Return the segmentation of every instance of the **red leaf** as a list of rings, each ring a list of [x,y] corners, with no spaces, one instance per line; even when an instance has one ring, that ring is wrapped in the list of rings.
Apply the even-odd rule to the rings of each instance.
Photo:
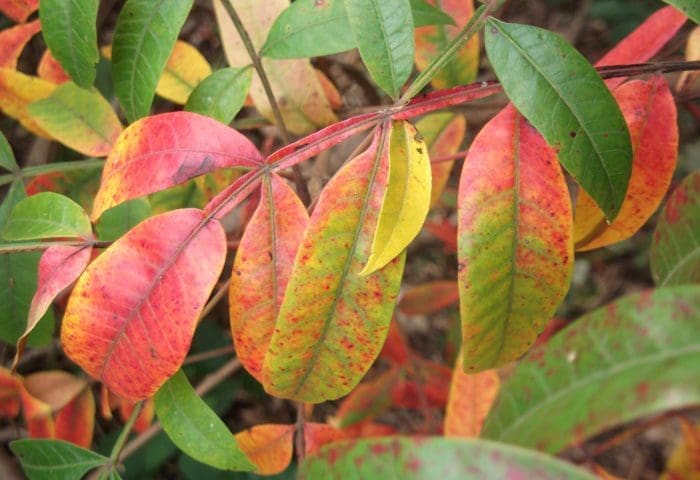
[[[92,263],[78,281],[69,300],[64,316],[61,337],[65,353],[88,373],[103,382],[114,392],[125,399],[133,402],[152,396],[163,383],[178,370],[190,346],[197,320],[220,274],[226,255],[225,233],[218,221],[206,219],[200,210],[183,209],[148,218],[114,243]]]
[[[410,360],[411,350],[398,326],[396,319],[394,317],[390,324],[386,340],[380,355],[380,357],[393,362],[399,365],[404,365]]]
[[[442,222],[426,222],[425,226],[426,230],[439,239],[445,244],[445,249],[447,253],[457,253],[457,227],[445,218]]]
[[[428,315],[439,311],[457,302],[459,298],[458,286],[456,281],[435,281],[416,286],[409,289],[404,292],[399,301],[398,307],[401,312],[407,315]]]
[[[442,365],[415,356],[412,368],[408,373],[407,381],[394,391],[394,401],[397,406],[412,409],[421,409],[427,407],[443,407],[447,401],[452,373],[450,369]]]
[[[0,0],[0,10],[4,15],[18,23],[25,22],[28,17],[39,8],[39,0]]]
[[[190,112],[173,112],[144,118],[132,124],[122,132],[108,157],[103,171],[102,182],[93,205],[92,218],[94,222],[105,210],[124,201],[168,188],[220,168],[233,167],[260,167],[264,160],[255,146],[240,133],[210,118]]]
[[[19,413],[20,403],[19,398],[21,385],[21,381],[15,376],[11,374],[10,370],[0,367],[0,418],[15,418]]]
[[[51,53],[50,50],[47,49],[42,56],[38,66],[37,73],[39,77],[56,84],[61,84],[70,81],[70,76],[65,72],[60,64]]]
[[[330,425],[320,423],[308,422],[304,424],[305,456],[313,455],[317,453],[321,447],[327,444],[347,438],[347,433]]]
[[[26,330],[18,340],[13,369],[15,368],[24,350],[28,337],[46,312],[58,294],[69,286],[77,279],[87,266],[91,258],[92,248],[89,244],[84,246],[52,246],[45,250],[39,263],[37,290],[30,305]]]
[[[262,382],[261,374],[263,361],[275,327],[275,323],[291,272],[295,257],[309,218],[306,209],[293,190],[276,174],[264,176],[259,205],[248,224],[239,244],[233,269],[229,299],[231,328],[237,355],[246,369],[257,379]]]
[[[25,46],[33,36],[41,30],[41,26],[38,19],[31,22],[14,26],[1,31],[0,34],[0,67],[15,69],[17,66],[17,61]]]
[[[86,448],[90,448],[92,441],[95,418],[95,400],[91,389],[87,387],[63,408],[57,414],[55,418],[55,432],[56,438],[67,441]]]
[[[392,393],[404,382],[405,371],[395,365],[388,370],[382,373],[371,380],[363,382],[344,399],[336,413],[336,417],[340,423],[340,427],[345,428],[373,418],[383,413],[392,407]]]

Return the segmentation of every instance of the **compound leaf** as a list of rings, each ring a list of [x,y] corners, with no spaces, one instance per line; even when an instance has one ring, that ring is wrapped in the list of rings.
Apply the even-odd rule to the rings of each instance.
[[[29,197],[19,202],[13,209],[2,233],[3,238],[10,240],[26,240],[67,237],[88,239],[92,237],[92,227],[89,219],[82,207],[66,196],[51,192],[44,192]]]

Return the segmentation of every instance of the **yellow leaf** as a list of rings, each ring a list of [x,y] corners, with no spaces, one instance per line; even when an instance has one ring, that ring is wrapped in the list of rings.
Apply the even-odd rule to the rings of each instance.
[[[186,42],[177,40],[156,88],[156,94],[163,98],[178,104],[184,105],[192,91],[201,81],[212,73],[212,68],[200,52],[193,46]],[[105,58],[111,59],[111,45],[102,47],[101,52]]]
[[[683,435],[683,439],[680,443],[674,450],[669,459],[665,471],[661,477],[661,480],[675,480],[679,479],[690,480],[700,480],[700,425],[695,425],[688,421],[682,418],[681,424]]]
[[[700,72],[696,71],[687,71],[680,74],[676,86],[677,93],[689,93],[693,90],[700,89]],[[685,52],[685,59],[688,61],[696,61],[700,60],[700,26],[696,26],[693,31],[689,34],[686,45]]]
[[[413,125],[406,121],[393,121],[389,154],[390,170],[389,180],[381,208],[376,232],[373,241],[370,257],[360,275],[368,275],[381,268],[401,253],[416,236],[422,227],[429,209],[431,197],[431,170],[427,147],[422,138]]]
[[[30,103],[48,97],[57,86],[40,78],[27,75],[10,68],[0,68],[0,109],[7,115],[18,120],[25,128],[39,136],[46,138],[51,138],[49,134],[39,127],[29,114],[27,108]]]

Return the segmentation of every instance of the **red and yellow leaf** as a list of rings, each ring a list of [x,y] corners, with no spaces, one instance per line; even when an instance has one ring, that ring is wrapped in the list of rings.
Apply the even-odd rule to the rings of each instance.
[[[273,395],[311,403],[338,398],[350,392],[358,383],[379,353],[387,333],[402,276],[405,253],[399,256],[382,269],[366,276],[359,275],[368,259],[381,203],[388,180],[388,130],[379,128],[369,149],[346,164],[326,186],[320,195],[298,253],[263,368],[264,387]]]
[[[48,97],[56,87],[56,85],[37,77],[30,76],[9,68],[0,68],[0,109],[7,115],[19,121],[29,131],[39,136],[46,138],[50,138],[49,134],[39,127],[29,114],[27,108],[32,102]]]
[[[465,372],[476,372],[495,367],[516,359],[531,346],[567,292],[573,265],[572,216],[568,191],[555,154],[538,133],[513,107],[509,106],[488,122],[473,142],[465,161],[459,186],[458,243],[460,304]]]
[[[293,439],[296,425],[268,424],[261,424],[233,435],[239,447],[256,467],[256,473],[263,475],[275,475],[285,470],[291,461],[293,448]]]
[[[15,69],[17,65],[17,61],[25,46],[33,36],[41,30],[41,26],[39,20],[35,20],[31,22],[14,26],[0,31],[0,67],[5,68]]]
[[[37,68],[37,75],[41,78],[57,85],[70,81],[70,77],[51,53],[50,50],[47,49],[42,56]]]
[[[323,445],[348,438],[348,434],[344,431],[327,424],[311,422],[304,423],[304,433],[305,455],[307,456],[316,454]]]
[[[65,353],[90,375],[103,382],[114,392],[126,400],[134,402],[152,396],[165,381],[179,369],[190,346],[197,320],[220,274],[226,254],[225,232],[217,220],[207,220],[201,210],[181,209],[152,217],[141,223],[115,242],[90,264],[78,281],[70,297],[63,320],[61,339]]]
[[[64,440],[86,448],[90,448],[92,442],[95,419],[95,400],[91,389],[87,387],[55,415],[55,434],[57,439]]]
[[[291,272],[295,257],[309,218],[304,206],[293,190],[278,176],[274,174],[264,176],[259,204],[247,226],[238,247],[232,273],[229,298],[231,328],[237,355],[246,369],[257,379],[262,382],[262,365],[275,327],[275,323]]]
[[[308,59],[290,60],[275,60],[263,57],[262,63],[269,78],[272,90],[278,100],[283,119],[290,132],[296,134],[303,134],[333,123],[337,120],[333,113],[321,83],[316,75],[315,70]],[[269,30],[280,13],[289,6],[289,0],[266,0],[264,9],[259,8],[258,0],[233,0],[232,3],[246,28],[256,49],[260,49],[265,42]],[[243,67],[249,65],[251,60],[237,31],[220,0],[215,0],[214,7],[226,57],[231,67]],[[259,112],[271,122],[276,121],[259,77],[254,74],[249,94]]]
[[[102,183],[95,199],[92,214],[94,222],[104,211],[124,201],[168,188],[185,182],[197,176],[211,172],[219,168],[259,166],[264,160],[256,147],[240,133],[210,118],[189,112],[174,112],[144,118],[135,122],[122,132],[107,159],[103,172]]]
[[[679,93],[691,92],[696,89],[700,89],[700,72],[696,71],[683,71],[679,77],[676,84],[676,91]],[[691,32],[688,37],[685,48],[685,57],[686,61],[700,61],[700,26],[696,26]]]
[[[613,222],[609,224],[604,215],[585,191],[579,189],[575,213],[574,237],[577,250],[582,251],[598,248],[627,239],[641,228],[658,207],[668,189],[675,169],[678,147],[678,129],[674,99],[663,77],[658,76],[648,81],[634,80],[620,86],[613,92],[628,125],[634,153],[632,171],[627,192],[619,213]]]
[[[25,388],[21,388],[21,401],[24,420],[27,428],[29,438],[55,438],[55,424],[53,416],[53,411],[49,405],[33,396]]]
[[[398,307],[401,312],[407,315],[428,315],[439,311],[459,300],[459,292],[457,282],[451,281],[435,281],[416,286],[409,289],[404,292],[399,300]]]
[[[487,370],[472,375],[463,373],[461,366],[461,356],[460,356],[453,372],[444,422],[444,436],[478,437],[483,423],[499,391],[500,381],[496,370]]]
[[[449,112],[441,112],[425,116],[417,122],[416,127],[423,137],[429,148],[430,159],[434,159],[456,153],[463,142],[466,131],[466,121],[464,116]],[[450,174],[454,160],[431,163],[432,178],[431,197],[431,207],[438,203]]]
[[[18,340],[13,369],[15,368],[23,352],[28,336],[34,329],[58,294],[69,286],[77,279],[87,266],[91,258],[92,250],[90,245],[76,247],[59,245],[47,248],[42,255],[39,265],[37,290],[32,300],[29,311],[26,330]]]
[[[19,413],[20,403],[19,398],[20,394],[21,382],[19,378],[15,376],[7,369],[0,367],[0,418],[15,418]]]
[[[663,480],[700,480],[700,425],[692,423],[686,419],[681,417],[681,422],[682,440],[676,447],[669,458],[664,472],[660,478]]]
[[[428,0],[429,3],[438,7],[454,19],[456,25],[433,25],[415,28],[415,60],[418,70],[423,71],[438,54],[444,50],[471,18],[474,12],[473,0]],[[467,84],[473,82],[478,72],[479,62],[479,36],[475,36],[458,50],[454,57],[434,76],[431,82],[435,88],[442,89]]]
[[[23,382],[24,389],[29,395],[47,405],[49,410],[54,413],[63,408],[86,388],[87,382],[83,379],[75,376],[67,372],[58,370],[51,370],[38,372],[27,376]]]
[[[25,22],[30,15],[38,9],[39,5],[39,0],[0,0],[0,10],[4,15],[18,23]]]

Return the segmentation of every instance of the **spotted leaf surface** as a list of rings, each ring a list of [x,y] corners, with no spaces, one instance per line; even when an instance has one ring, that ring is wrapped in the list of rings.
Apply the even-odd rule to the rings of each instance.
[[[263,367],[264,386],[270,394],[311,403],[317,403],[346,395],[355,387],[378,354],[386,336],[400,283],[405,258],[402,254],[380,270],[366,276],[358,275],[367,262],[382,200],[388,180],[388,131],[377,132],[370,148],[344,166],[322,191],[299,249]]]
[[[658,207],[668,189],[675,169],[678,146],[678,130],[675,103],[668,86],[663,77],[659,76],[649,81],[635,80],[622,85],[613,92],[622,111],[629,128],[634,154],[629,186],[619,214],[613,222],[608,223],[604,214],[585,191],[579,191],[577,198],[574,231],[576,250],[588,250],[601,247],[627,239],[641,228]]]
[[[264,358],[275,327],[275,323],[291,272],[296,254],[308,221],[308,215],[304,206],[295,193],[279,176],[273,174],[265,177],[261,187],[260,202],[248,224],[238,247],[232,273],[229,298],[231,328],[237,355],[247,370],[260,382]]]
[[[671,194],[659,218],[653,238],[650,256],[652,274],[656,284],[660,286],[678,285],[692,283],[700,283],[700,171],[696,171],[687,177],[683,181]]]
[[[232,167],[251,167],[260,165],[264,160],[256,147],[240,133],[212,119],[191,112],[173,112],[145,118],[132,124],[122,132],[108,158],[103,171],[102,182],[93,204],[92,219],[96,220],[107,209],[124,201],[168,188],[219,168]]]
[[[548,343],[536,348],[518,364],[508,381],[502,385],[499,395],[482,429],[483,437],[549,452],[556,452],[568,445],[581,442],[607,428],[645,416],[694,404],[700,400],[700,386],[696,380],[696,367],[700,361],[700,286],[681,286],[631,295],[583,317],[550,339]]]
[[[475,139],[465,160],[459,188],[458,233],[459,286],[465,371],[471,373],[498,366],[518,358],[531,346],[567,292],[573,263],[572,216],[568,191],[554,151],[511,105],[503,110],[486,125]]]
[[[80,278],[70,297],[63,320],[61,339],[65,353],[93,377],[102,381],[113,391],[126,400],[135,401],[149,397],[179,368],[189,348],[198,317],[222,269],[226,251],[225,236],[221,225],[215,220],[206,221],[202,212],[194,209],[183,209],[149,218],[114,243],[91,264]]]

